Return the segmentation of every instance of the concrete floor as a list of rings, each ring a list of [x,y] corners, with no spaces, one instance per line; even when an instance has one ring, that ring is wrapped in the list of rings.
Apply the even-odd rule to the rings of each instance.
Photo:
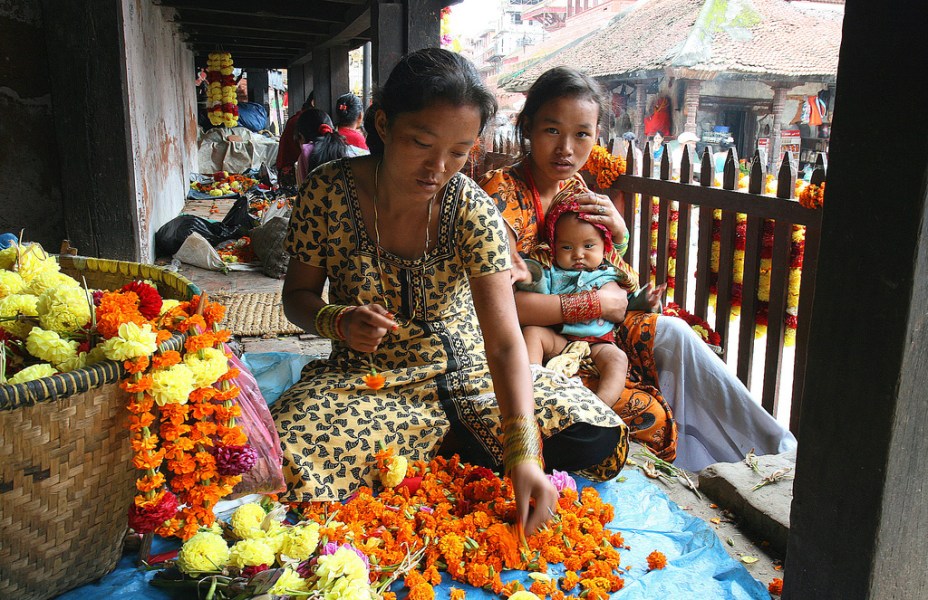
[[[773,548],[767,540],[761,539],[750,532],[764,528],[743,521],[741,517],[726,510],[705,496],[701,498],[681,483],[660,479],[655,484],[667,494],[682,509],[710,524],[731,556],[742,563],[753,576],[766,585],[776,577],[782,578],[784,553]],[[282,289],[283,281],[267,277],[258,271],[231,271],[227,274],[182,264],[178,272],[198,285],[207,293],[260,292],[274,292]],[[325,356],[332,349],[329,341],[310,334],[281,336],[247,337],[236,339],[243,352],[283,352]],[[185,210],[185,214],[196,214],[208,218],[222,218],[215,213],[208,213],[213,201],[192,201]],[[219,200],[217,204],[221,215],[231,207],[232,200]],[[691,481],[696,482],[698,475],[690,474]],[[634,444],[629,456],[634,457],[636,448]],[[784,492],[782,500],[788,502]],[[643,461],[632,458],[637,464]],[[639,468],[631,465],[625,468]]]

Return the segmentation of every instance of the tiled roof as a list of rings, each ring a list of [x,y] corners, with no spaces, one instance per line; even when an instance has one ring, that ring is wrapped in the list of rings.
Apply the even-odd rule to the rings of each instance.
[[[631,79],[662,74],[667,70],[675,70],[679,76],[708,79],[720,74],[758,78],[820,79],[833,77],[836,73],[841,34],[841,12],[830,14],[809,14],[783,0],[642,0],[607,27],[517,73],[502,85],[510,91],[525,91],[542,72],[555,66],[566,65],[578,68],[595,77],[617,76]]]

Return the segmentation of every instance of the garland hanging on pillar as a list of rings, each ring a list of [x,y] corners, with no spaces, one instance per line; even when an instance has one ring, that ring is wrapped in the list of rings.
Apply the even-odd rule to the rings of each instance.
[[[212,125],[217,126],[234,127],[238,125],[238,115],[236,83],[233,74],[233,61],[230,53],[226,52],[208,54],[207,73],[207,107],[209,119]]]

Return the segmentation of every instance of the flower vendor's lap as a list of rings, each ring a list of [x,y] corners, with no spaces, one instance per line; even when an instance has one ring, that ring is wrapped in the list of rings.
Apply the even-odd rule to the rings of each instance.
[[[361,485],[372,486],[377,475],[373,457],[379,442],[396,447],[411,461],[431,459],[447,433],[454,426],[463,427],[482,444],[487,454],[502,462],[501,418],[486,369],[476,365],[472,370],[443,371],[438,365],[380,371],[386,378],[386,385],[376,392],[365,388],[361,380],[363,372],[345,371],[345,365],[332,361],[317,361],[306,366],[300,381],[281,397],[272,410],[279,428],[284,449],[284,473],[288,486],[287,501],[337,500],[347,497]],[[620,419],[576,380],[570,380],[546,369],[534,368],[533,372],[537,419],[544,437],[548,437],[576,423],[622,427]],[[615,476],[624,464],[627,447],[624,441],[603,463],[584,472],[591,477],[602,480]]]

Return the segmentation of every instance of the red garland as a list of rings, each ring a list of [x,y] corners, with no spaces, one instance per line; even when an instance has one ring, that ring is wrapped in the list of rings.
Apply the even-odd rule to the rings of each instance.
[[[140,281],[134,281],[122,287],[120,291],[130,291],[135,293],[139,299],[139,311],[146,319],[150,320],[154,319],[160,315],[163,302],[161,296],[153,286]]]
[[[704,320],[689,312],[673,302],[668,302],[662,314],[668,316],[674,316],[682,319],[691,327],[698,326],[707,331],[708,339],[701,337],[708,345],[719,347],[721,343],[720,335]]]

